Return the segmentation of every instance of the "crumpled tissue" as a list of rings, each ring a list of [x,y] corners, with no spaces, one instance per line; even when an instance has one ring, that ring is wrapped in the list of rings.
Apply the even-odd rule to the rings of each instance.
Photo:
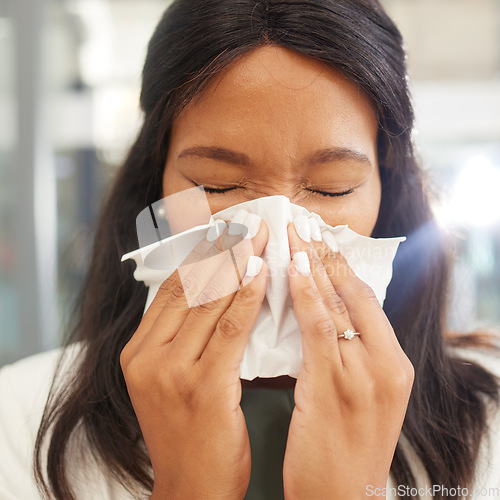
[[[287,272],[291,259],[287,231],[287,225],[300,215],[315,219],[323,236],[328,232],[334,236],[326,241],[333,250],[340,250],[355,273],[372,288],[381,305],[385,298],[387,287],[392,278],[392,264],[400,242],[404,241],[405,237],[387,238],[373,238],[359,235],[345,226],[332,227],[325,223],[319,215],[293,203],[285,196],[277,195],[259,198],[232,206],[211,216],[209,224],[191,229],[123,255],[121,260],[134,259],[137,265],[133,278],[144,283],[149,289],[144,314],[152,302],[162,282],[169,277],[197,244],[204,238],[209,227],[219,218],[229,223],[242,208],[250,214],[257,214],[266,222],[269,230],[269,238],[262,257],[270,269],[265,298],[249,339],[240,367],[240,378],[250,380],[259,377],[269,378],[286,375],[297,378],[302,362],[302,352],[301,333],[294,313]],[[158,246],[162,245],[161,266],[148,266],[148,258],[152,257]]]

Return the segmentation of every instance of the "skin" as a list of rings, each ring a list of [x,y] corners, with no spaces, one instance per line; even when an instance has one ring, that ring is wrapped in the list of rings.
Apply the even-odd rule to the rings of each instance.
[[[237,62],[195,103],[190,104],[173,124],[163,181],[164,197],[202,183],[205,187],[225,188],[240,185],[240,189],[208,196],[212,213],[242,202],[260,197],[281,194],[289,197],[291,201],[319,214],[329,225],[348,224],[355,232],[370,236],[377,219],[381,194],[376,143],[378,120],[370,100],[362,91],[336,71],[285,48],[266,46],[253,51]],[[187,149],[200,146],[223,148],[247,155],[251,164],[247,166],[237,165],[221,159],[207,158],[205,153],[181,154]],[[325,148],[349,149],[367,157],[369,163],[337,154],[338,159],[308,162],[307,158]],[[344,196],[330,197],[312,192],[312,190],[341,193],[354,188],[352,193]]]
[[[237,60],[197,101],[188,105],[173,125],[163,181],[164,197],[202,183],[205,187],[238,189],[207,195],[212,213],[241,202],[263,196],[281,194],[319,215],[330,225],[347,224],[359,234],[370,235],[377,219],[381,194],[376,145],[377,117],[369,97],[335,70],[283,48],[266,45]],[[220,287],[232,262],[214,263],[203,258],[231,245],[230,237],[225,232],[219,242],[202,241],[193,251],[194,261],[201,260],[181,282],[177,271],[165,281],[120,358],[127,386],[152,462],[155,480],[152,498],[244,498],[250,476],[250,447],[244,418],[240,405],[242,384],[239,378],[239,367],[249,335],[264,299],[268,270],[265,265],[255,278],[246,278],[237,292],[189,309],[184,296],[192,286],[210,298]],[[317,498],[346,499],[366,498],[366,485],[384,488],[404,417],[415,374],[372,290],[352,272],[342,255],[331,251],[323,242],[302,242],[291,223],[288,229],[291,254],[307,252],[313,274],[299,275],[292,262],[289,269],[290,290],[303,341],[303,365],[295,385],[295,405],[289,430],[283,472],[286,499]],[[254,255],[261,255],[267,242],[268,230],[264,222],[252,242]],[[336,337],[348,328],[362,333],[350,341]],[[238,263],[249,257],[248,247],[240,247]],[[337,196],[324,196],[314,191],[331,192]],[[328,147],[331,154],[316,154]]]

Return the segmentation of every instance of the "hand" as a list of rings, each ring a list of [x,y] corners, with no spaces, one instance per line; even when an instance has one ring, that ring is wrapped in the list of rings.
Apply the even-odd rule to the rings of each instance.
[[[304,276],[297,272],[293,263],[289,267],[290,287],[296,316],[302,333],[303,363],[295,388],[295,405],[290,424],[283,469],[285,498],[290,499],[344,499],[354,500],[366,498],[366,485],[385,488],[391,463],[406,411],[414,376],[413,367],[400,346],[389,322],[370,287],[356,276],[340,253],[331,251],[324,242],[306,243],[298,237],[294,226],[290,223],[288,230],[292,257],[297,251],[305,251],[309,257],[312,275]],[[350,340],[336,337],[348,329],[361,333]]]
[[[239,368],[250,332],[258,315],[265,294],[267,275],[266,264],[254,279],[245,276],[244,285],[235,293],[201,304],[204,300],[223,295],[221,291],[236,275],[232,258],[226,251],[226,260],[220,265],[223,254],[216,248],[221,243],[228,249],[231,238],[226,231],[213,243],[203,240],[186,259],[192,270],[182,280],[177,270],[162,285],[134,335],[122,351],[120,360],[128,390],[150,457],[154,474],[154,488],[152,498],[165,499],[242,499],[249,484],[251,461],[249,440],[244,416],[240,407],[241,387]],[[261,223],[259,232],[243,250],[233,247],[240,277],[245,273],[249,244],[256,256],[260,256],[267,242],[268,232],[266,224]],[[186,297],[197,295],[201,292],[200,305],[188,308]],[[215,259],[202,258],[216,255]]]

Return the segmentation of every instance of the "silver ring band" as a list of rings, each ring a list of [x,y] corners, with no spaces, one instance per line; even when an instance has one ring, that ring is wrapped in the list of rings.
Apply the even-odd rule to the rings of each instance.
[[[360,333],[358,332],[356,332],[351,329],[347,329],[347,330],[343,332],[344,333],[338,335],[338,338],[343,338],[347,340],[352,340],[357,334],[359,337]]]

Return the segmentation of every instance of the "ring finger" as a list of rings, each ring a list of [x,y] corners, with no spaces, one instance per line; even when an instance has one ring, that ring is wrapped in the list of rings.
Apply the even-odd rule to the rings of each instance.
[[[288,227],[288,231],[290,246],[290,250],[292,257],[296,252],[305,251],[309,258],[312,276],[321,295],[324,305],[334,322],[336,329],[335,335],[338,337],[339,349],[342,359],[344,365],[351,360],[360,360],[366,350],[361,339],[359,334],[353,336],[349,341],[350,333],[357,333],[351,320],[349,313],[345,304],[334,288],[322,261],[318,253],[312,244],[301,239],[298,234],[294,224],[292,222]],[[346,337],[342,337],[345,333]],[[323,243],[327,249],[328,247]]]

